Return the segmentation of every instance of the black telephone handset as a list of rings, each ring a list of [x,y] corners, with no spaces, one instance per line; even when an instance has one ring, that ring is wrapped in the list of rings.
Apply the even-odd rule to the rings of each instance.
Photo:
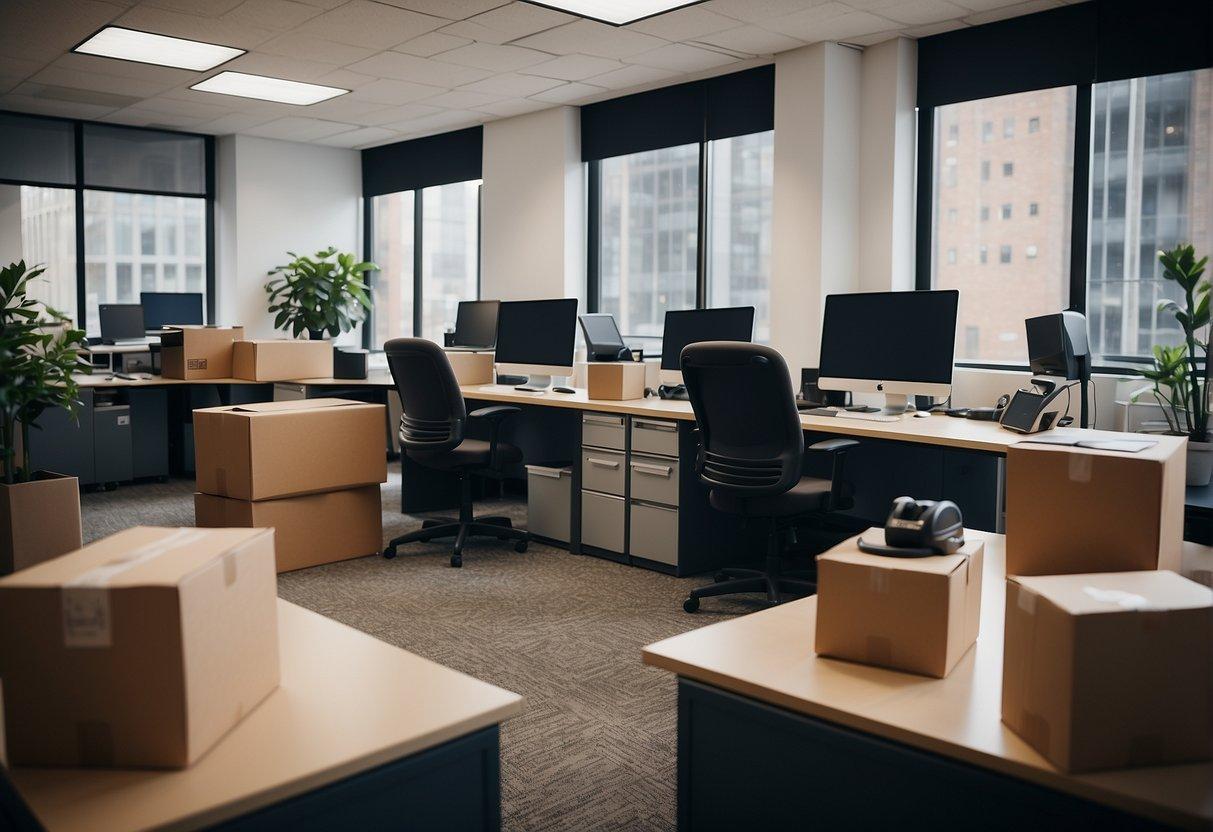
[[[895,557],[922,557],[951,554],[964,546],[963,519],[959,507],[952,501],[916,500],[910,497],[897,497],[885,524],[885,545],[870,543],[860,538],[858,548],[865,553]]]

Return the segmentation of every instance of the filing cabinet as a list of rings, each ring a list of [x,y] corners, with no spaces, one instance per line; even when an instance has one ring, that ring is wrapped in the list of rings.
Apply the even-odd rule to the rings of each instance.
[[[629,464],[630,497],[634,500],[656,503],[674,507],[678,506],[679,464],[677,459],[639,456],[633,452]]]
[[[625,497],[626,475],[626,455],[622,452],[614,452],[582,447],[582,489]]]
[[[582,490],[582,511],[581,538],[583,545],[588,545],[610,552],[623,553],[625,548],[626,503],[624,497]]]
[[[626,432],[625,427],[626,417],[622,415],[594,413],[587,412],[582,414],[582,446],[615,449],[622,451],[626,449]]]
[[[678,566],[679,513],[677,508],[666,506],[632,501],[629,507],[629,555],[674,566]]]
[[[631,417],[631,449],[634,453],[660,455],[678,458],[678,422],[637,417]]]

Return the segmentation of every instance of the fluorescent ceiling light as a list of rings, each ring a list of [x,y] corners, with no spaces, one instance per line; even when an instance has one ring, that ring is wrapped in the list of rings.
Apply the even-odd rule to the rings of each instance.
[[[549,8],[617,26],[628,24],[687,6],[695,5],[703,0],[635,0],[548,0],[541,2],[526,0],[532,4]]]
[[[348,93],[349,90],[333,87],[230,71],[224,71],[189,88],[196,90],[297,105],[309,105]]]
[[[73,49],[74,52],[197,71],[205,71],[245,53],[246,50],[112,26],[103,29]]]

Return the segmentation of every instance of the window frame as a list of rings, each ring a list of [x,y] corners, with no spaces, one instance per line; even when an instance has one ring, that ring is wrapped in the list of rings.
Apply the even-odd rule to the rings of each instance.
[[[215,235],[215,153],[214,136],[187,131],[124,125],[7,110],[0,110],[0,114],[67,123],[74,127],[74,184],[49,184],[42,181],[0,178],[0,184],[18,186],[52,187],[74,191],[76,267],[76,289],[77,301],[74,319],[77,328],[88,330],[84,192],[90,191],[157,196],[203,199],[203,246],[205,262],[205,292],[204,301],[207,321],[214,324],[217,304],[216,288]],[[202,139],[204,150],[204,192],[200,193],[136,189],[107,186],[87,185],[84,174],[84,128],[88,123],[108,128],[120,127],[125,130],[175,134]]]

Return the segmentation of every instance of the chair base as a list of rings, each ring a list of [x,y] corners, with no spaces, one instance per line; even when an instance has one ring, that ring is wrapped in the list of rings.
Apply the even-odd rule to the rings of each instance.
[[[793,570],[782,570],[781,558],[785,547],[781,545],[781,538],[787,536],[794,542],[794,533],[788,534],[788,529],[774,522],[768,540],[768,551],[764,570],[731,567],[725,568],[715,574],[715,583],[692,590],[683,605],[685,611],[691,614],[699,610],[701,598],[744,593],[765,593],[767,602],[772,605],[780,604],[784,594],[803,596],[814,594],[817,590],[815,569]]]

